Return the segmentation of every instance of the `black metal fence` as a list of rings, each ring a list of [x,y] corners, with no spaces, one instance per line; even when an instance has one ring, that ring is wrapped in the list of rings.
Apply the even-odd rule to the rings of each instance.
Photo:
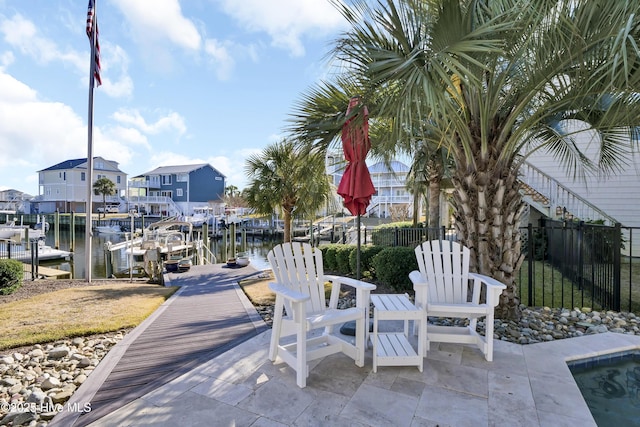
[[[521,302],[527,306],[574,307],[589,307],[596,310],[630,311],[640,314],[640,253],[634,256],[634,247],[640,242],[634,242],[634,233],[640,228],[602,225],[573,221],[562,222],[548,220],[538,226],[529,225],[521,229],[523,262],[516,279]],[[426,240],[439,239],[456,240],[455,230],[442,227],[437,229],[419,228],[385,227],[379,228],[368,228],[362,234],[362,242],[382,246],[416,246]]]
[[[35,280],[39,275],[38,269],[39,263],[39,243],[37,239],[32,239],[28,242],[19,243],[12,240],[0,240],[0,259],[14,259],[23,262],[25,266],[24,271],[24,280]]]

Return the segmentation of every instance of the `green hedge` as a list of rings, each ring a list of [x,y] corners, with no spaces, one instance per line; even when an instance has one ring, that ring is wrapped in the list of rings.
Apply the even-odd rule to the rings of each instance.
[[[362,245],[360,255],[361,273],[361,277],[365,276],[368,271],[370,278],[375,278],[376,276],[375,268],[373,267],[372,260],[374,256],[384,249],[384,247],[378,246]],[[349,264],[352,272],[357,272],[357,248],[351,252],[349,258]]]
[[[355,270],[352,271],[350,265],[350,254],[356,251],[356,246],[343,244],[344,245],[338,245],[336,252],[336,273],[343,275],[348,275],[355,274]]]
[[[363,245],[360,252],[361,266],[361,278],[366,277],[391,286],[398,292],[412,291],[412,286],[408,278],[410,271],[418,269],[414,248],[400,247],[387,247]],[[357,255],[357,245],[330,244],[319,247],[323,254],[323,263],[325,271],[340,275],[356,277],[357,269],[356,259]]]
[[[378,281],[389,285],[399,292],[406,292],[412,290],[412,285],[408,276],[411,271],[419,269],[415,255],[414,248],[398,246],[385,248],[372,258],[372,264],[376,272]]]
[[[4,295],[8,295],[16,291],[22,284],[23,277],[24,273],[23,268],[23,264],[19,261],[11,259],[0,259],[0,294]]]
[[[323,245],[318,248],[322,251],[323,257],[323,265],[325,270],[330,271],[337,271],[336,253],[338,248],[343,245],[333,244]]]

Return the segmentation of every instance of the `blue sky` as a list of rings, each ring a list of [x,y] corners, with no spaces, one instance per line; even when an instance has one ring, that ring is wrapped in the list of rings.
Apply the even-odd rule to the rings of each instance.
[[[331,72],[326,56],[339,32],[345,29],[344,19],[327,0],[97,0],[103,85],[94,90],[94,132],[93,155],[117,161],[121,170],[131,177],[164,165],[209,163],[227,176],[227,185],[245,187],[244,164],[246,157],[285,136],[289,116],[303,92]],[[85,31],[87,0],[0,0],[0,149],[0,189],[14,189],[38,195],[38,171],[65,160],[86,157],[90,46]]]

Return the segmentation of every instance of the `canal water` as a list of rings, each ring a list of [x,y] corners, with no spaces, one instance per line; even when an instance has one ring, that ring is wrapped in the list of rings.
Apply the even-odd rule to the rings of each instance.
[[[85,248],[85,231],[76,231],[74,242],[71,241],[71,233],[67,230],[60,229],[58,249],[73,252],[71,260],[64,260],[41,262],[41,265],[49,266],[72,272],[73,279],[81,279],[86,277]],[[125,240],[125,234],[103,234],[95,232],[92,238],[91,263],[92,279],[106,278],[106,267],[105,246],[106,242],[117,243]],[[246,237],[246,247],[242,248],[242,240],[236,240],[236,248],[238,252],[245,252],[249,258],[252,266],[259,271],[270,267],[266,259],[267,252],[280,241],[275,240]],[[226,258],[220,253],[222,248],[220,241],[213,240],[211,246],[212,251],[216,256],[218,262],[225,262]],[[48,232],[46,238],[46,245],[55,247],[55,237],[53,231]],[[127,260],[124,258],[115,262],[126,265]]]

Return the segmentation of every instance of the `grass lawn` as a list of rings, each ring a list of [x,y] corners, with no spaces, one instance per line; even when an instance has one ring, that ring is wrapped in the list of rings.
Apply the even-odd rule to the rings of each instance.
[[[275,294],[268,288],[268,284],[275,281],[273,274],[270,270],[268,273],[270,276],[266,278],[254,278],[242,280],[238,283],[254,306],[258,306],[275,305]],[[325,285],[325,297],[330,299],[331,285],[328,281]],[[345,296],[347,293],[343,287],[341,290],[341,296]]]
[[[533,300],[531,306],[542,306],[571,308],[576,307],[589,307],[600,310],[601,306],[593,299],[588,286],[581,290],[559,271],[549,264],[542,261],[533,261],[533,281],[532,294]],[[626,259],[621,264],[621,303],[623,311],[628,310],[640,314],[640,261]],[[528,283],[527,277],[528,273],[528,264],[524,263],[517,279],[517,283]],[[521,301],[526,304],[528,303],[528,290],[526,286],[519,286],[518,290]]]
[[[273,273],[268,270],[269,277],[263,277],[246,279],[239,282],[239,285],[252,303],[252,304],[257,306],[272,305],[275,303],[275,295],[268,287],[268,283],[273,282],[274,280]]]
[[[0,312],[0,350],[16,347],[56,341],[65,338],[110,332],[137,326],[179,288],[175,287],[164,287],[152,284],[138,283],[116,282],[117,283],[65,289],[42,294],[16,301],[2,304]]]

